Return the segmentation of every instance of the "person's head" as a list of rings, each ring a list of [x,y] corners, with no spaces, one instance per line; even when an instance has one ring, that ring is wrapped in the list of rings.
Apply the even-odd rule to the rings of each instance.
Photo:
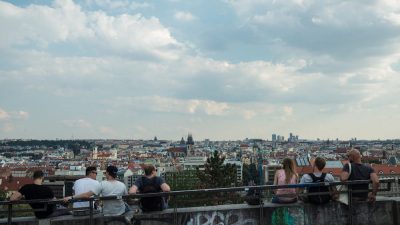
[[[350,162],[355,162],[360,163],[361,161],[361,154],[359,150],[355,149],[351,149],[347,154],[348,158]]]
[[[284,158],[282,162],[283,169],[290,168],[288,169],[294,170],[294,161],[292,159],[288,158]]]
[[[39,170],[35,171],[34,170],[33,177],[34,180],[42,179],[43,180],[44,179],[44,175],[43,171]]]
[[[294,174],[297,178],[297,172],[296,174],[295,167],[294,160],[293,160],[289,158],[284,158],[282,162],[283,168],[285,172],[286,179],[286,183],[289,183],[293,176]]]
[[[118,169],[118,168],[112,165],[111,165],[107,167],[106,170],[106,175],[108,175],[113,178],[115,179],[117,175]]]
[[[157,171],[155,167],[156,166],[154,166],[150,164],[145,164],[143,168],[146,176],[149,176],[153,174],[153,172],[156,172]]]
[[[86,176],[92,178],[92,179],[96,179],[97,173],[97,168],[94,166],[90,166],[86,168]]]
[[[321,157],[317,157],[316,159],[315,157],[314,166],[320,171],[322,171],[324,168],[326,164],[326,160],[325,159]]]

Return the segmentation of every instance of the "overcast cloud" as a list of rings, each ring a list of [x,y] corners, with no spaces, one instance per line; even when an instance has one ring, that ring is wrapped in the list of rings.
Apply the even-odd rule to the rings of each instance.
[[[0,1],[0,121],[0,138],[130,138],[179,140],[191,132],[195,139],[230,140],[249,138],[271,139],[271,133],[287,136],[291,132],[303,138],[376,139],[399,138],[400,124],[400,75],[400,2],[392,0],[323,1],[313,0],[218,0],[205,5],[203,1],[88,1],[56,0],[52,1]]]

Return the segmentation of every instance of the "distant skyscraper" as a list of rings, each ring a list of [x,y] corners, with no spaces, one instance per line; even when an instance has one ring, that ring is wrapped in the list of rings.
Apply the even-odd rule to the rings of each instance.
[[[276,134],[272,134],[272,142],[276,142],[277,136]]]

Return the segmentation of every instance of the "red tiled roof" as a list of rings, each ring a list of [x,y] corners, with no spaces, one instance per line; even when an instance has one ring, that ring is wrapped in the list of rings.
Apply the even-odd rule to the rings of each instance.
[[[184,147],[172,147],[170,148],[166,151],[171,152],[176,152],[174,153],[179,152],[185,152],[186,150],[186,148]]]
[[[24,177],[12,177],[11,179],[7,178],[8,179],[2,178],[2,181],[0,185],[0,188],[6,191],[18,191],[23,185],[28,184],[33,182],[33,180],[32,178]]]
[[[301,176],[308,173],[312,173],[313,171],[313,170],[312,166],[303,166],[301,167],[297,167],[297,173]],[[342,168],[326,168],[322,171],[325,173],[329,173],[333,175],[331,176],[336,176],[336,177],[340,176],[341,172],[342,172]]]
[[[299,167],[295,168],[297,169],[297,172],[300,176],[304,174],[311,173],[313,172],[313,170],[312,166],[301,166],[303,167]]]
[[[372,164],[371,166],[375,171],[378,175],[385,175],[396,174],[400,174],[400,167],[391,165],[390,165]]]

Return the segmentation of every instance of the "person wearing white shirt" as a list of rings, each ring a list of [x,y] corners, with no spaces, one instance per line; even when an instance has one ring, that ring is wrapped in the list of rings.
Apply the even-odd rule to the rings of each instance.
[[[100,182],[99,187],[84,193],[64,198],[64,201],[68,201],[75,198],[78,199],[85,198],[89,198],[94,195],[103,196],[122,196],[128,194],[125,184],[115,179],[118,171],[117,167],[111,165],[107,167],[106,172],[106,178],[107,180]],[[106,216],[114,216],[121,215],[130,210],[129,208],[121,198],[116,200],[108,200],[104,201],[103,208],[103,214]]]
[[[100,184],[96,179],[97,174],[97,170],[95,166],[90,166],[86,168],[86,177],[79,179],[75,182],[73,187],[74,193],[74,195],[78,195],[89,191],[93,191],[93,192],[99,188]],[[74,202],[72,207],[76,208],[89,207],[89,202],[87,201],[85,202]]]

